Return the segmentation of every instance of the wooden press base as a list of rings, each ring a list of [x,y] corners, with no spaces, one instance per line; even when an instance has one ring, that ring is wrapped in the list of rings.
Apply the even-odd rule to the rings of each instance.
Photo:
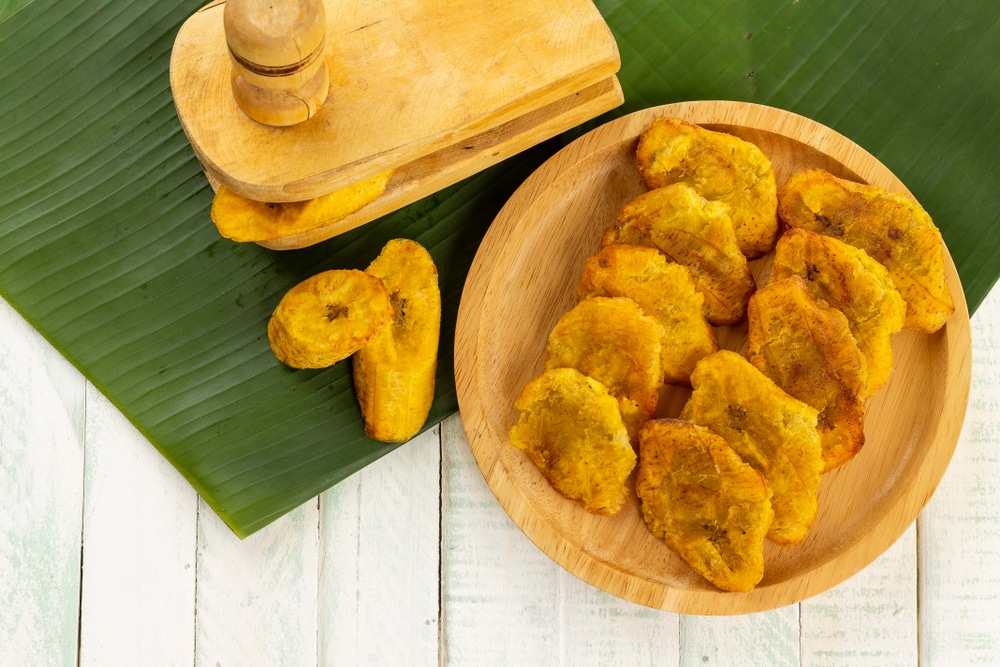
[[[308,199],[325,194],[390,168],[396,169],[385,195],[360,211],[321,229],[264,243],[275,249],[297,248],[322,241],[422,198],[616,106],[624,100],[615,75],[620,66],[618,51],[608,26],[589,0],[548,0],[500,4],[482,0],[397,0],[391,4],[327,0],[327,59],[332,91],[317,116],[289,128],[271,128],[248,119],[232,100],[230,66],[222,23],[223,0],[211,3],[187,20],[177,35],[171,59],[171,84],[179,119],[210,181],[258,201],[281,202]]]

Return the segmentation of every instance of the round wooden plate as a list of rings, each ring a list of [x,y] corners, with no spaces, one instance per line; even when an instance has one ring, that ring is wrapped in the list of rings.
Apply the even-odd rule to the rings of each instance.
[[[644,110],[610,122],[575,141],[545,163],[513,195],[488,231],[469,274],[458,313],[455,365],[460,410],[470,445],[485,479],[509,516],[534,543],[569,572],[609,593],[646,606],[683,613],[723,615],[756,612],[795,603],[844,581],[877,558],[907,529],[927,502],[950,461],[964,419],[970,383],[970,333],[967,307],[955,267],[946,250],[947,279],[957,310],[936,335],[905,331],[893,337],[894,369],[889,382],[869,403],[866,418],[866,446],[854,460],[824,476],[819,492],[819,513],[808,538],[792,548],[765,543],[765,577],[751,593],[727,593],[714,588],[645,528],[634,495],[614,519],[592,515],[555,492],[523,452],[509,445],[508,431],[518,418],[513,405],[526,383],[542,373],[547,336],[561,315],[576,303],[575,290],[586,257],[598,251],[600,237],[626,202],[644,190],[633,160],[638,133],[658,115],[675,116],[755,142],[771,158],[779,186],[796,170],[819,166],[839,176],[910,194],[886,167],[850,140],[809,119],[777,109],[745,103],[712,101],[681,103]],[[720,330],[720,345],[738,350],[745,342],[745,329]],[[759,285],[767,277],[769,256],[751,263]],[[660,404],[669,412],[683,405],[684,390],[672,389],[676,396]]]

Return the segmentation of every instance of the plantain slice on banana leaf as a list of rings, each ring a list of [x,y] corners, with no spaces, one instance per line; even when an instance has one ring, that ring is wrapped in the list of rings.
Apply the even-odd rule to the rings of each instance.
[[[359,270],[330,270],[315,275],[297,284],[284,295],[269,319],[267,332],[271,347],[278,360],[294,368],[325,368],[349,357],[375,337],[390,320],[393,312],[389,294],[380,280]]]
[[[392,308],[392,316],[388,325],[353,356],[353,375],[356,394],[360,404],[368,436],[379,441],[403,442],[417,434],[426,421],[434,396],[441,314],[441,301],[437,269],[429,253],[417,242],[405,239],[396,239],[388,242],[365,272],[385,284]]]

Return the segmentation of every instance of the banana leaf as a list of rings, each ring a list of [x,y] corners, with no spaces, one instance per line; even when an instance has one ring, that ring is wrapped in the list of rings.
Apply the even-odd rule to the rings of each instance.
[[[775,2],[625,0],[596,2],[620,44],[625,105],[559,140],[549,142],[349,234],[303,250],[278,252],[222,240],[208,219],[212,193],[176,119],[168,81],[169,53],[178,28],[203,2],[138,0],[0,0],[0,293],[116,404],[240,536],[249,535],[396,447],[366,439],[346,363],[320,371],[294,371],[278,364],[268,348],[265,322],[285,290],[321,269],[366,267],[390,237],[412,237],[429,249],[440,269],[444,310],[437,392],[428,427],[456,410],[452,345],[458,303],[465,277],[483,235],[504,201],[541,162],[582,130],[638,108],[690,99],[735,99],[774,105],[814,118],[851,138],[882,160],[905,182],[938,222],[961,275],[970,309],[974,310],[1000,274],[1000,202],[993,163],[1000,150],[1000,15],[992,0],[942,2],[799,0]]]

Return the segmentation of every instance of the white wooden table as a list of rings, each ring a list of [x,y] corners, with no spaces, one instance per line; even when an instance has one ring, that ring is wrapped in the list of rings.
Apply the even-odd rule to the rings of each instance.
[[[867,569],[835,589],[797,605],[746,617],[692,617],[650,610],[605,594],[563,571],[531,544],[501,510],[477,469],[456,416],[245,541],[240,541],[120,413],[4,302],[0,301],[0,665],[257,666],[356,665],[922,665],[1000,664],[1000,286],[973,317],[973,379],[968,415],[952,464],[927,509],[895,545]]]

